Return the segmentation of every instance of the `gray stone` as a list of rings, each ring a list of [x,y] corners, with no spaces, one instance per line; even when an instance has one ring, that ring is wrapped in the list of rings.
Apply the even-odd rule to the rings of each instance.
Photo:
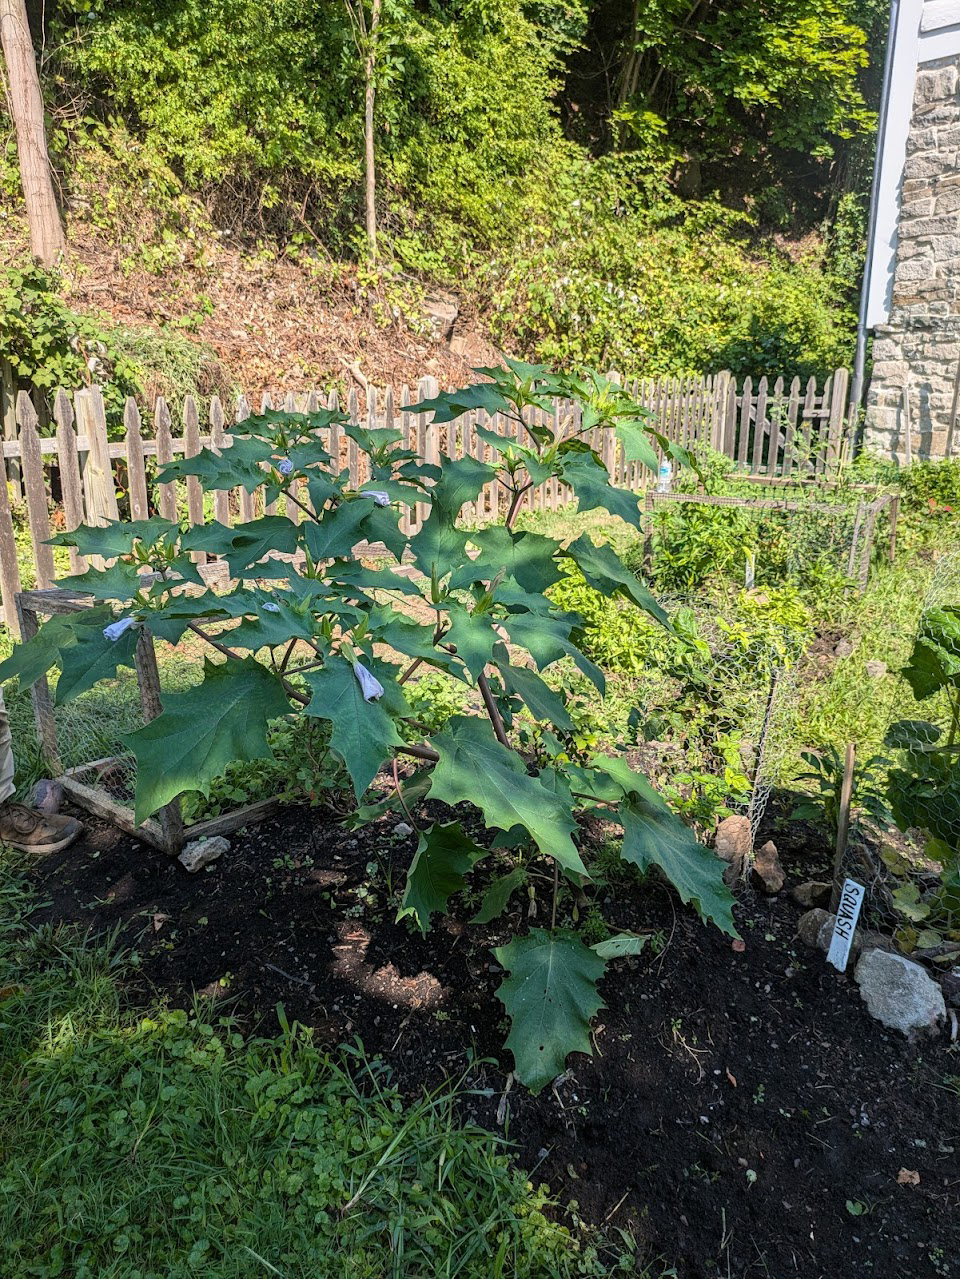
[[[866,663],[864,669],[866,675],[870,678],[879,678],[886,675],[888,669],[886,663],[880,660],[874,659]]]
[[[442,341],[449,341],[459,315],[459,304],[455,296],[451,293],[444,293],[426,298],[423,303],[423,312],[437,340]]]
[[[395,826],[393,830],[394,835],[400,838],[406,838],[414,833],[414,829],[408,822],[398,822]]]
[[[46,816],[53,816],[60,812],[64,794],[62,785],[58,782],[48,779],[41,779],[34,786],[31,799],[31,806]]]
[[[921,966],[900,955],[876,949],[864,951],[856,967],[855,978],[870,1015],[887,1027],[898,1031],[912,1040],[938,1031],[947,1013],[941,988]]]
[[[829,941],[836,919],[834,914],[823,908],[814,908],[807,911],[800,919],[797,926],[797,935],[803,944],[811,948],[826,951],[829,946]],[[826,936],[826,944],[821,944],[822,936]]]
[[[764,892],[771,895],[780,892],[784,886],[785,876],[776,845],[773,841],[767,841],[756,853],[752,867],[752,871],[755,884]]]
[[[793,901],[798,905],[809,911],[816,908],[828,911],[832,894],[832,884],[822,881],[807,881],[792,887],[790,895]]]
[[[956,92],[958,75],[956,66],[946,66],[938,69],[920,71],[917,75],[915,85],[914,100],[916,104],[939,102],[949,99]]]
[[[220,858],[224,854],[230,851],[230,842],[222,836],[215,836],[207,839],[192,841],[185,846],[178,859],[181,865],[190,873],[197,873]]]
[[[715,849],[717,856],[726,861],[739,867],[752,853],[753,841],[751,824],[748,816],[734,815],[724,819],[719,823],[716,834]]]
[[[898,262],[895,273],[895,282],[911,281],[927,279],[933,272],[933,261],[928,257],[918,257]]]

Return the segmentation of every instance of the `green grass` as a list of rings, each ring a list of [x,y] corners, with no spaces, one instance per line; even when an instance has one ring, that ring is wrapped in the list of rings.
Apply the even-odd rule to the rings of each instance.
[[[11,1278],[68,1275],[83,1279],[174,1279],[201,1274],[207,1279],[279,1275],[289,1279],[423,1279],[450,1275],[470,1279],[562,1279],[609,1274],[634,1265],[600,1253],[546,1217],[547,1196],[511,1167],[502,1142],[456,1120],[454,1085],[406,1104],[390,1086],[385,1071],[358,1052],[324,1053],[295,1025],[276,1038],[244,1040],[227,1019],[160,1009],[145,1012],[126,1009],[121,982],[127,964],[110,945],[25,921],[31,898],[7,867],[0,896],[0,1272]]]

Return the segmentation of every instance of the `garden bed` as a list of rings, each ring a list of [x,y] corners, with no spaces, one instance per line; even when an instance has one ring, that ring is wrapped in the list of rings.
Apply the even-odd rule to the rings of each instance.
[[[277,1003],[331,1044],[360,1038],[369,1054],[382,1056],[407,1094],[473,1065],[470,1078],[490,1095],[465,1101],[482,1124],[505,1134],[534,1180],[545,1180],[574,1218],[632,1235],[651,1274],[704,1277],[881,1275],[909,1279],[957,1274],[960,1245],[960,1066],[946,1038],[913,1048],[869,1019],[851,977],[836,974],[794,938],[800,911],[788,898],[741,895],[736,914],[746,949],[701,923],[652,878],[637,887],[611,876],[603,913],[613,926],[652,934],[646,952],[611,971],[601,988],[607,1007],[597,1017],[594,1058],[572,1055],[564,1081],[535,1098],[516,1085],[503,1097],[510,1065],[496,993],[501,978],[489,950],[527,919],[529,899],[518,893],[498,928],[471,925],[463,908],[424,937],[395,921],[395,894],[414,850],[414,836],[395,833],[396,817],[350,834],[319,810],[290,809],[239,836],[219,865],[197,878],[108,825],[89,819],[85,842],[35,865],[34,877],[45,904],[35,922],[71,920],[98,931],[118,927],[147,984],[186,1007],[197,990],[248,1029],[275,1030]],[[802,823],[775,830],[775,811],[767,817],[792,883],[822,874],[830,858],[822,839]]]

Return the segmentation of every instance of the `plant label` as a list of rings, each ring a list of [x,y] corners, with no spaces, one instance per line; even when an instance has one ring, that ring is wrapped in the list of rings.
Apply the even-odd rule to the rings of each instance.
[[[864,886],[847,878],[844,882],[837,914],[837,918],[827,956],[827,962],[832,965],[840,972],[845,972],[853,937],[859,916],[865,892]]]

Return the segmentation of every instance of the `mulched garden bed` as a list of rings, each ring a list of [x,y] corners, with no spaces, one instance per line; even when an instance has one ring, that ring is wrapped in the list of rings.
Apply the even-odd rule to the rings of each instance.
[[[751,1279],[960,1276],[960,1096],[944,1082],[960,1073],[960,1055],[945,1038],[913,1047],[869,1019],[851,977],[837,974],[794,939],[799,910],[787,897],[742,897],[736,917],[747,946],[740,952],[655,882],[611,888],[604,913],[615,926],[653,933],[663,948],[611,966],[595,1034],[596,1056],[574,1056],[562,1081],[535,1099],[517,1086],[502,1096],[511,1060],[502,1048],[507,1029],[494,993],[502,978],[488,949],[517,928],[529,905],[525,891],[514,896],[507,928],[440,919],[426,939],[395,923],[386,878],[401,886],[417,837],[394,835],[395,817],[351,834],[318,810],[295,809],[233,838],[231,851],[213,868],[195,877],[112,828],[89,818],[85,841],[36,865],[35,880],[46,904],[35,920],[74,920],[99,932],[119,925],[122,944],[137,952],[143,977],[173,1003],[187,1005],[198,990],[251,1030],[276,1031],[276,1004],[333,1045],[359,1037],[369,1055],[382,1055],[409,1093],[467,1071],[472,1058],[494,1059],[470,1068],[469,1083],[489,1092],[463,1101],[472,1117],[515,1143],[517,1159],[577,1217],[609,1232],[621,1227],[640,1242],[640,1261],[672,1264],[679,1279]],[[805,827],[773,832],[792,883],[823,874],[827,852]],[[536,922],[550,915],[544,898]]]

